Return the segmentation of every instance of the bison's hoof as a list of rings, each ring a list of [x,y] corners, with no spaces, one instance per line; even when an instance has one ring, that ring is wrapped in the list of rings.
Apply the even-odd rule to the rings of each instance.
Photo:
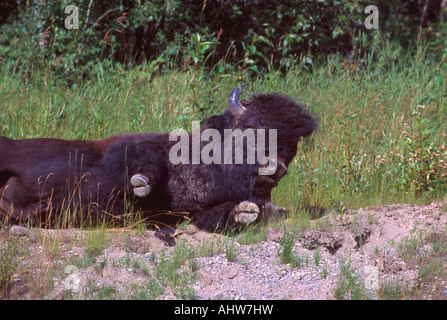
[[[245,202],[242,202],[234,208],[234,218],[237,223],[243,224],[247,224],[251,223],[256,220],[260,212],[259,208],[255,203],[247,201],[243,201]]]
[[[136,174],[132,176],[130,181],[132,186],[134,187],[133,191],[136,197],[145,197],[149,195],[152,190],[151,186],[149,184],[149,179],[145,176],[141,174]]]

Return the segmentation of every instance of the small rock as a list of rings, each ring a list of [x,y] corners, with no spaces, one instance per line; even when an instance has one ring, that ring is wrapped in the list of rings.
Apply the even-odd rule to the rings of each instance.
[[[28,236],[30,235],[30,231],[26,228],[21,226],[12,226],[9,230],[9,235],[12,236]]]
[[[115,273],[113,266],[109,265],[106,265],[102,271],[102,276],[108,278],[112,278]]]
[[[228,278],[231,279],[235,278],[239,273],[239,268],[238,266],[236,267],[231,268],[228,274]]]
[[[385,213],[385,216],[391,218],[395,220],[397,220],[401,217],[400,216],[398,212],[394,212],[393,211]]]
[[[280,243],[281,239],[283,235],[283,230],[276,231],[274,230],[270,230],[267,234],[267,240],[269,241],[273,241],[275,243]]]
[[[216,299],[221,299],[223,296],[222,292],[218,291],[214,294],[213,298]]]
[[[188,235],[192,235],[196,233],[198,230],[196,226],[192,224],[188,224],[186,228],[186,232]]]
[[[343,244],[343,236],[339,233],[332,233],[321,231],[315,230],[311,230],[313,231],[306,232],[299,241],[302,245],[304,247],[310,250],[314,250],[319,246],[326,248],[332,254],[336,252]]]
[[[199,269],[199,277],[200,281],[201,281],[206,285],[210,285],[214,283],[214,279],[212,275],[202,269]]]

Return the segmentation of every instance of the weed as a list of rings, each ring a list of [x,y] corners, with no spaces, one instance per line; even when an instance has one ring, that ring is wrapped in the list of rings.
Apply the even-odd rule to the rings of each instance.
[[[238,243],[242,245],[246,245],[261,242],[266,240],[267,238],[267,233],[268,229],[266,225],[262,223],[258,225],[249,225],[244,227],[240,232],[240,233],[236,235],[236,240]],[[231,237],[231,232],[230,235]]]
[[[396,300],[409,299],[411,294],[411,288],[407,287],[401,279],[395,279],[393,280],[389,280],[381,284],[378,294],[379,299],[384,300]]]
[[[22,244],[19,239],[13,238],[15,239],[10,239],[0,244],[0,296],[4,299],[9,296],[9,287],[11,279],[18,267],[23,253],[21,249]]]
[[[404,262],[408,264],[417,261],[418,257],[419,248],[422,242],[422,234],[418,233],[414,235],[415,232],[413,231],[411,236],[404,237],[401,241],[398,246],[398,248],[401,252],[402,258]]]
[[[107,247],[108,243],[107,229],[103,227],[103,228],[98,229],[94,230],[88,233],[88,235],[86,239],[86,251],[87,255],[96,256],[100,255],[105,248]]]
[[[431,297],[433,299],[445,299],[444,295],[439,293],[446,289],[441,289],[439,284],[447,281],[447,273],[445,269],[445,257],[447,254],[447,247],[445,243],[446,236],[441,233],[431,233],[425,236],[422,235],[421,232],[413,230],[410,236],[403,238],[398,247],[401,253],[402,258],[407,265],[418,270],[418,277],[420,281],[419,285],[409,289],[404,288],[407,296],[418,297],[426,299]]]
[[[48,252],[52,258],[55,258],[59,256],[61,247],[61,244],[57,234],[53,235],[48,235],[46,245]]]
[[[181,241],[170,254],[165,250],[161,251],[157,259],[155,259],[155,264],[154,281],[158,281],[164,287],[168,286],[176,296],[182,299],[190,299],[194,298],[194,290],[191,289],[189,285],[193,280],[195,271],[197,271],[197,262],[195,259],[197,252],[185,241]],[[157,283],[153,282],[152,285],[157,289]],[[185,262],[189,263],[187,267],[185,267]]]
[[[228,261],[233,262],[234,262],[238,253],[237,247],[236,246],[235,241],[230,240],[226,242],[225,247],[225,255]]]
[[[320,277],[323,279],[327,278],[328,274],[328,263],[326,262],[322,268],[320,272]]]
[[[315,250],[313,256],[314,266],[318,267],[321,260],[321,256],[320,247],[318,246]]]
[[[162,295],[165,290],[163,286],[156,278],[150,278],[141,284],[132,283],[132,292],[131,296],[133,300],[153,300]]]
[[[292,268],[296,267],[299,268],[303,265],[304,259],[298,255],[293,252],[293,249],[296,237],[294,233],[289,231],[284,233],[283,237],[281,238],[280,245],[278,249],[278,253],[281,263],[286,264],[290,264]]]
[[[359,279],[354,270],[351,266],[351,261],[349,258],[348,261],[340,261],[340,272],[338,281],[334,293],[335,297],[340,300],[349,298],[353,300],[357,300],[364,299],[364,283]]]
[[[199,267],[199,266],[198,262],[196,258],[192,258],[188,260],[188,267],[190,272],[193,273],[197,271]]]
[[[82,268],[86,268],[95,264],[96,260],[96,257],[91,255],[85,254],[82,258],[77,256],[72,257],[70,263],[71,264],[77,267]]]
[[[82,287],[82,291],[81,295],[84,299],[107,300],[118,300],[123,298],[119,291],[115,285],[108,285],[98,286],[96,282],[91,278],[86,285]]]

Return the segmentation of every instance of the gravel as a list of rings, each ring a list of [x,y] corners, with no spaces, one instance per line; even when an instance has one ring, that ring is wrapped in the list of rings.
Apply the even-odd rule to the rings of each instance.
[[[218,298],[229,299],[328,299],[332,298],[332,290],[338,281],[340,268],[340,264],[346,262],[345,258],[325,252],[321,252],[322,256],[316,266],[313,251],[303,248],[300,244],[296,244],[293,249],[293,253],[302,258],[302,267],[293,267],[289,264],[281,264],[278,253],[280,244],[273,241],[266,241],[253,245],[239,245],[235,261],[228,261],[224,252],[211,257],[205,257],[199,258],[200,276],[194,286],[198,299],[214,299]],[[371,264],[369,257],[362,255],[357,255],[351,262],[351,267],[363,273],[364,267]]]
[[[16,237],[27,243],[30,255],[24,258],[20,269],[14,276],[7,296],[16,299],[30,299],[36,296],[31,284],[26,284],[24,273],[29,280],[31,273],[36,277],[49,274],[50,267],[54,269],[53,288],[43,296],[48,299],[65,299],[68,274],[63,269],[77,261],[75,276],[79,278],[79,286],[73,290],[73,298],[103,299],[100,288],[114,288],[107,298],[116,299],[136,299],[135,288],[140,288],[139,298],[176,299],[182,298],[168,286],[163,287],[164,292],[153,296],[143,294],[141,286],[149,281],[155,273],[157,260],[163,251],[169,258],[181,242],[198,248],[205,243],[232,243],[230,256],[223,245],[210,256],[201,256],[196,259],[197,266],[186,284],[193,292],[192,297],[199,299],[265,300],[290,299],[325,299],[355,298],[355,288],[361,288],[362,298],[379,299],[378,285],[392,281],[402,281],[411,287],[420,283],[418,266],[405,264],[398,244],[419,232],[445,234],[447,227],[447,217],[443,203],[425,206],[395,205],[378,208],[368,208],[348,212],[342,215],[328,215],[312,222],[312,228],[305,230],[300,229],[295,235],[292,251],[295,263],[282,263],[280,255],[284,230],[290,230],[292,223],[287,220],[273,226],[267,233],[266,240],[248,244],[237,243],[237,239],[202,231],[190,224],[184,229],[147,230],[141,233],[123,230],[110,230],[106,247],[92,262],[88,263],[85,242],[90,232],[75,229],[59,230],[28,229],[20,227],[10,227],[8,237]],[[58,239],[58,251],[52,255],[48,253],[48,243],[41,239]],[[447,284],[442,280],[440,293],[447,292]]]

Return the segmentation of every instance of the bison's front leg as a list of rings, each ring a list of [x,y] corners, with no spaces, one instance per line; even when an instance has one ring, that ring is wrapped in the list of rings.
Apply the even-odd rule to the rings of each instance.
[[[212,231],[228,229],[229,230],[255,222],[261,219],[268,220],[272,218],[281,216],[287,213],[286,208],[275,206],[269,202],[263,203],[258,206],[256,203],[249,201],[245,201],[238,203],[233,201],[229,201],[216,206],[193,214],[193,220],[198,227]]]
[[[232,201],[228,201],[208,209],[197,212],[193,214],[193,222],[199,227],[213,232],[219,230],[229,229],[229,230],[252,223],[257,220],[260,214],[260,209],[254,202],[244,201],[240,203]]]
[[[251,223],[256,220],[260,212],[259,208],[255,203],[247,201],[244,201],[234,207],[232,214],[235,222],[243,225]]]
[[[153,189],[155,182],[151,175],[149,174],[136,174],[131,177],[130,182],[133,187],[133,192],[135,196],[140,197],[146,197],[150,194]]]
[[[264,221],[268,221],[274,219],[274,218],[283,216],[287,214],[287,208],[277,206],[269,202],[264,203],[260,205],[261,209],[253,202],[247,201],[242,201],[239,205],[235,206],[233,213],[235,221],[240,224],[247,224],[251,223],[256,220],[259,215]]]

